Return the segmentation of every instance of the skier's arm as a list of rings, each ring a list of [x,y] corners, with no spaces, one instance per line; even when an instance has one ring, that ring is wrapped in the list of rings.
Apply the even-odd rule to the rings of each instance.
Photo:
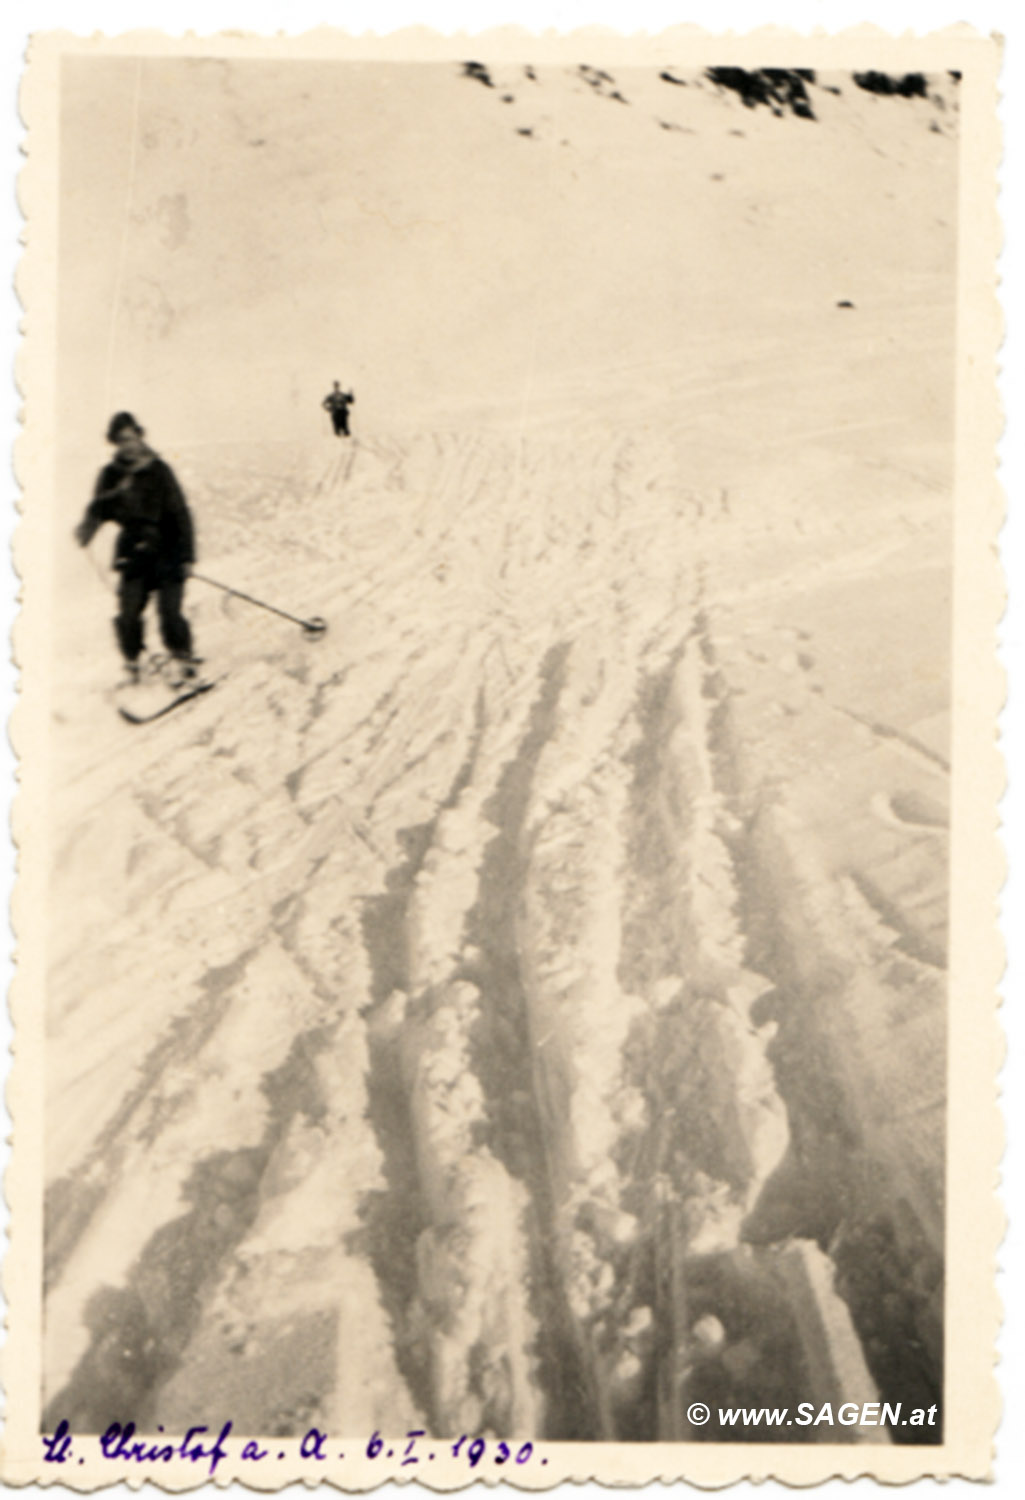
[[[95,503],[88,508],[85,515],[74,530],[74,538],[82,548],[87,546],[105,518],[95,514]]]
[[[100,475],[95,486],[94,497],[74,532],[75,540],[83,547],[87,546],[103,523],[114,518],[110,511],[116,495],[111,486],[111,477],[105,469]]]
[[[189,568],[195,561],[194,529],[190,512],[182,490],[172,470],[167,464],[163,465],[167,505],[172,520],[176,541],[177,561]]]

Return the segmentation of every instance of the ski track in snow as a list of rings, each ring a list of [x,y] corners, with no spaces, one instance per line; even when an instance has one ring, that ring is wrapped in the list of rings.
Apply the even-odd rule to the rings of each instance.
[[[83,672],[63,695],[54,826],[55,909],[69,913],[51,943],[47,1237],[47,1416],[93,1432],[113,1419],[277,1434],[408,1429],[561,1438],[693,1439],[687,1405],[871,1397],[930,1405],[941,1377],[945,900],[943,681],[882,704],[870,661],[900,639],[888,600],[941,577],[943,495],[908,481],[900,501],[860,507],[681,485],[677,447],[643,432],[505,436],[441,432],[361,438],[307,465],[258,454],[181,466],[202,525],[203,569],[262,596],[330,622],[321,641],[193,583],[188,600],[203,652],[231,671],[217,690],[150,728],[126,729]],[[94,594],[80,652],[104,651]]]

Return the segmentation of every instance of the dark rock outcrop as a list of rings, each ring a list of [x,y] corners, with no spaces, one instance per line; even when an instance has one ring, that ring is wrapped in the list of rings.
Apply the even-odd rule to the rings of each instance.
[[[748,70],[736,67],[714,67],[706,70],[706,76],[719,87],[729,89],[737,93],[748,109],[764,103],[775,115],[781,116],[789,112],[802,119],[815,120],[815,116],[807,91],[806,84],[815,82],[814,70],[769,68]]]

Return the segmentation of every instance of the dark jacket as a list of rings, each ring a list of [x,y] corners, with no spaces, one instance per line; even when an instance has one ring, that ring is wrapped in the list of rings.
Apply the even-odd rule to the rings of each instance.
[[[192,518],[181,489],[170,467],[154,453],[141,461],[130,465],[119,457],[103,468],[97,480],[93,498],[75,534],[85,547],[102,524],[110,520],[121,527],[116,547],[114,566],[126,574],[149,572],[172,579],[195,561]]]

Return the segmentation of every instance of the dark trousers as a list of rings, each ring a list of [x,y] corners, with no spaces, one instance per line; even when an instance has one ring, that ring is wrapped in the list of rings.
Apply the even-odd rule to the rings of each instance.
[[[333,409],[331,413],[335,435],[349,435],[348,416],[348,412],[347,408]]]
[[[179,576],[163,577],[146,573],[122,573],[119,590],[119,612],[114,622],[118,642],[123,655],[131,663],[138,658],[144,643],[144,611],[151,593],[156,592],[158,614],[161,636],[166,649],[175,657],[189,657],[192,652],[192,638],[190,626],[181,611],[185,580]]]

